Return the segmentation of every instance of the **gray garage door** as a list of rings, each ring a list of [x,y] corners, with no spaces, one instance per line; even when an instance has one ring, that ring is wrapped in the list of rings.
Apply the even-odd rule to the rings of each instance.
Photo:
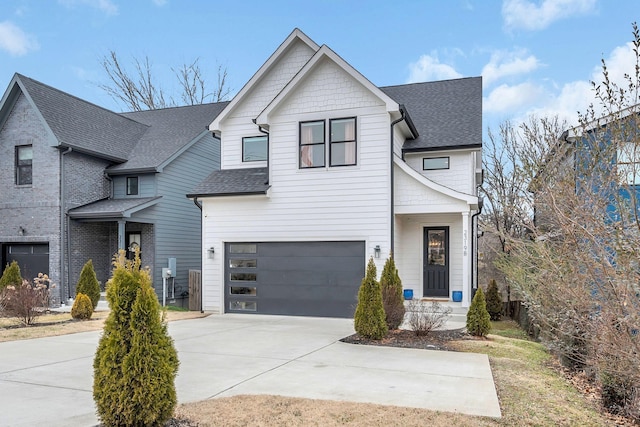
[[[49,274],[49,246],[46,242],[45,244],[6,244],[3,259],[5,264],[10,263],[14,260],[18,262],[23,278],[31,279],[37,277],[38,273]]]
[[[352,317],[356,307],[358,290],[365,271],[365,245],[363,241],[355,242],[275,242],[253,243],[227,243],[225,249],[226,258],[225,279],[225,312],[231,312],[330,317]]]

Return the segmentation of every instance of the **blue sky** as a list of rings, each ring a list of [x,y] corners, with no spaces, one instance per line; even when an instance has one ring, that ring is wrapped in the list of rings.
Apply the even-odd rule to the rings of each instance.
[[[208,79],[215,81],[218,64],[227,67],[231,92],[236,93],[296,26],[320,45],[326,44],[378,86],[483,75],[484,127],[495,129],[505,119],[519,120],[530,114],[557,115],[574,122],[577,111],[584,111],[592,99],[589,81],[600,79],[600,62],[604,57],[615,80],[633,69],[631,23],[640,20],[640,3],[636,0],[431,0],[359,1],[355,0],[299,1],[263,0],[259,1],[133,0],[3,0],[0,4],[0,85],[5,89],[14,73],[18,72],[99,105],[118,111],[123,109],[96,85],[107,81],[99,59],[114,49],[125,64],[130,64],[133,57],[143,58],[148,55],[162,87],[170,93],[176,86],[171,70],[200,57],[200,65]]]

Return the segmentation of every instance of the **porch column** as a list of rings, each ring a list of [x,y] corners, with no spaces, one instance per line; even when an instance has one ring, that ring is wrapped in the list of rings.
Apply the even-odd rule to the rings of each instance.
[[[462,254],[462,284],[463,296],[462,307],[470,307],[471,295],[470,277],[471,265],[470,228],[469,217],[469,212],[462,212],[462,245],[463,249]]]
[[[122,220],[118,220],[118,251],[122,249],[126,249],[125,242],[125,229],[126,221]]]

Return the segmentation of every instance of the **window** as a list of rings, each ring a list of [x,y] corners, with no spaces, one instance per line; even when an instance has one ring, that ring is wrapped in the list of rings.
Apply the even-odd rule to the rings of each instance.
[[[325,167],[325,121],[304,122],[300,123],[300,168],[306,168]]]
[[[433,158],[423,158],[423,170],[432,170],[449,169],[449,157],[437,157]]]
[[[15,150],[16,162],[15,173],[16,185],[28,185],[32,184],[32,168],[33,152],[32,145],[25,145],[21,146],[16,146]]]
[[[619,143],[617,151],[617,168],[620,184],[636,185],[640,185],[640,147],[638,147],[632,142],[627,142],[625,143]]]
[[[268,156],[267,151],[268,142],[268,138],[266,135],[264,136],[246,137],[242,139],[243,145],[242,144],[243,150],[243,157],[242,162],[262,161],[266,161]]]
[[[333,167],[338,166],[348,166],[357,164],[356,157],[357,150],[356,135],[356,118],[329,119],[329,153],[329,166]],[[321,120],[319,121],[305,122],[300,122],[300,168],[308,168],[325,167],[327,151],[325,121]]]
[[[330,121],[330,166],[347,166],[356,164],[356,118],[345,118],[343,119],[334,119]]]
[[[126,180],[126,194],[129,195],[138,195],[138,177],[127,177]]]

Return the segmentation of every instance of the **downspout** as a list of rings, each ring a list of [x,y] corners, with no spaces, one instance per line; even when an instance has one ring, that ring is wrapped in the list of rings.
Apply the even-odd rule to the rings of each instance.
[[[477,249],[475,243],[477,239],[477,218],[482,212],[483,204],[483,200],[480,198],[478,202],[478,211],[472,215],[472,230],[473,236],[471,242],[472,259],[474,263],[472,270],[472,293],[471,298],[475,297],[475,292],[478,288],[477,278],[478,276],[478,258]]]
[[[60,263],[60,278],[63,282],[66,274],[66,284],[61,282],[61,299],[60,303],[65,302],[70,298],[70,269],[66,268],[65,247],[70,258],[69,220],[65,207],[66,203],[65,172],[64,161],[64,156],[72,151],[72,147],[67,147],[67,150],[61,152],[60,161],[60,198],[61,202],[60,207]]]
[[[201,245],[201,249],[202,247],[202,235],[203,229],[202,222],[203,222],[202,215],[202,204],[198,201],[197,197],[194,197],[193,201],[196,206],[198,207],[201,212],[200,233]],[[201,313],[204,313],[203,306],[203,302],[202,287],[203,289],[202,278],[203,276],[201,271],[201,296],[200,294],[201,302],[201,308],[200,306]]]
[[[269,184],[270,174],[270,169],[269,148],[270,143],[269,139],[269,132],[265,130],[259,125],[258,126],[258,130],[262,133],[263,133],[267,135],[267,180],[264,184]]]
[[[401,121],[405,120],[405,113],[404,108],[400,108],[401,117],[391,123],[390,128],[390,239],[390,251],[393,255],[394,251],[395,230],[394,195],[394,126]]]

